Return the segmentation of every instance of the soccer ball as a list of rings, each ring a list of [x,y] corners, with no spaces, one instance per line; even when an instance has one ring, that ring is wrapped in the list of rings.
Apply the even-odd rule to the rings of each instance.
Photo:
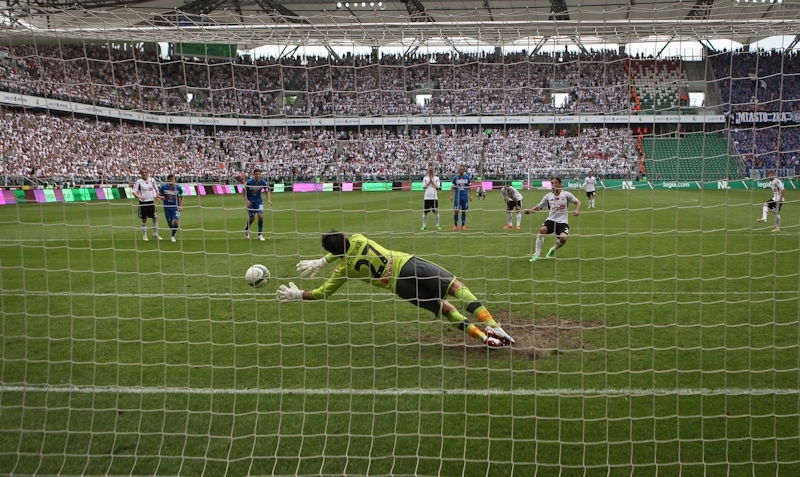
[[[248,284],[254,288],[258,288],[262,287],[267,284],[270,278],[270,272],[264,265],[257,264],[250,267],[245,274],[245,278]]]

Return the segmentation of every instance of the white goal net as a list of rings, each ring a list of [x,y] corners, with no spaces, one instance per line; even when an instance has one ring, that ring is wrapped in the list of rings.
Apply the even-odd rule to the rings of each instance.
[[[800,475],[800,58],[794,51],[797,8],[789,2],[699,1],[695,3],[572,4],[558,0],[543,5],[485,2],[195,2],[177,5],[97,0],[73,5],[10,2],[0,13],[0,475]],[[302,263],[320,269],[317,277],[302,276],[299,261],[315,261],[342,245],[333,230],[346,234],[349,257]],[[249,287],[244,274],[255,263],[271,274],[263,287]],[[546,207],[525,215],[551,191]]]

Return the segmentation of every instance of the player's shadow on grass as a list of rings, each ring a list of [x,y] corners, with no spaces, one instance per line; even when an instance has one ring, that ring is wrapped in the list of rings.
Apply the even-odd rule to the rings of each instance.
[[[530,360],[541,359],[567,352],[589,348],[585,332],[597,330],[602,327],[602,323],[598,321],[578,321],[550,316],[538,317],[534,319],[530,318],[513,317],[506,313],[495,313],[494,318],[517,342],[509,348],[488,349],[477,341],[465,336],[463,332],[445,325],[441,334],[424,334],[420,339],[426,343],[442,343],[445,348],[457,352],[463,352],[479,354],[489,351],[491,356],[502,360],[508,351],[519,354]]]

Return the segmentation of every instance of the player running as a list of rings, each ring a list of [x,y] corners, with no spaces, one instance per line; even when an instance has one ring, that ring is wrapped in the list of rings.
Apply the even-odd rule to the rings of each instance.
[[[450,193],[450,199],[454,205],[454,225],[452,230],[455,231],[459,229],[458,224],[458,214],[461,210],[461,230],[466,231],[467,229],[465,225],[466,221],[466,213],[469,207],[469,202],[473,200],[471,186],[470,176],[466,174],[464,165],[460,165],[458,169],[458,174],[452,179],[452,187]]]
[[[775,222],[775,227],[771,232],[780,232],[781,218],[780,213],[782,205],[784,201],[784,186],[782,181],[776,177],[774,171],[770,169],[767,174],[770,181],[770,185],[773,195],[772,200],[765,203],[762,208],[762,217],[756,220],[759,222],[767,222],[767,210],[773,210]]]
[[[463,283],[442,267],[410,254],[389,250],[360,234],[352,235],[348,240],[343,233],[334,230],[322,235],[322,246],[328,253],[322,258],[315,260],[301,260],[296,267],[302,276],[313,277],[329,263],[341,259],[332,276],[319,287],[311,291],[300,290],[293,282],[279,287],[277,297],[280,302],[325,299],[334,293],[349,279],[363,280],[374,286],[394,292],[401,298],[419,307],[430,311],[437,316],[441,315],[471,336],[480,340],[489,347],[502,347],[516,342],[494,320],[490,313]],[[450,296],[468,302],[467,311],[485,325],[484,331],[472,324],[445,297]]]
[[[439,178],[435,173],[434,167],[430,166],[428,169],[428,173],[423,179],[422,184],[424,191],[424,207],[421,230],[426,230],[427,220],[427,216],[429,212],[433,211],[435,216],[436,228],[437,230],[441,230],[440,225],[440,218],[438,208],[438,194],[437,190],[441,189],[441,183]]]
[[[146,229],[148,217],[152,219],[152,235],[154,239],[161,240],[161,238],[158,234],[158,223],[154,200],[160,200],[158,194],[156,181],[151,177],[149,177],[149,172],[146,168],[142,168],[140,172],[141,177],[135,183],[133,187],[133,194],[139,201],[139,211],[138,215],[141,220],[142,241],[148,241]]]
[[[180,211],[182,211],[184,199],[182,186],[175,184],[175,179],[173,174],[167,175],[167,183],[163,184],[159,189],[159,197],[163,200],[164,214],[168,224],[171,229],[171,233],[170,242],[176,242],[176,236],[179,226]]]
[[[522,194],[517,189],[506,183],[501,189],[501,194],[506,207],[507,225],[503,228],[510,229],[512,228],[512,211],[516,209],[516,229],[520,229],[522,216],[521,209],[523,198]]]
[[[244,192],[249,219],[244,230],[245,238],[250,238],[250,227],[254,221],[257,214],[258,218],[258,240],[263,241],[265,240],[262,234],[263,230],[263,213],[264,211],[262,199],[262,190],[266,191],[268,204],[272,206],[270,189],[267,183],[261,176],[261,172],[258,168],[253,171],[253,177],[245,183]]]
[[[584,181],[583,185],[583,189],[586,194],[587,198],[587,208],[595,208],[596,179],[593,175],[592,171],[589,171],[587,176]]]
[[[566,243],[569,234],[568,217],[568,207],[570,203],[577,204],[572,215],[576,216],[580,215],[581,203],[572,193],[563,190],[563,185],[561,177],[552,177],[552,192],[547,193],[537,206],[525,211],[526,214],[532,213],[541,210],[546,206],[549,210],[549,214],[547,220],[542,224],[537,237],[535,253],[530,260],[532,262],[540,260],[540,255],[545,236],[554,232],[557,236],[557,240],[555,244],[548,252],[545,258],[553,258],[556,251]]]

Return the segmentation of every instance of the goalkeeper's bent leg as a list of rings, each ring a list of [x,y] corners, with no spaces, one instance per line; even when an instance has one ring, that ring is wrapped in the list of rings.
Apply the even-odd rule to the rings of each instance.
[[[468,288],[456,280],[451,287],[450,294],[456,298],[464,301],[468,303],[467,310],[481,322],[492,327],[499,327],[488,310],[481,303],[471,292]]]
[[[453,305],[444,300],[442,308],[442,315],[450,322],[458,325],[459,329],[465,332],[471,336],[482,341],[485,339],[486,335],[477,327],[469,322],[469,320],[458,312]]]

